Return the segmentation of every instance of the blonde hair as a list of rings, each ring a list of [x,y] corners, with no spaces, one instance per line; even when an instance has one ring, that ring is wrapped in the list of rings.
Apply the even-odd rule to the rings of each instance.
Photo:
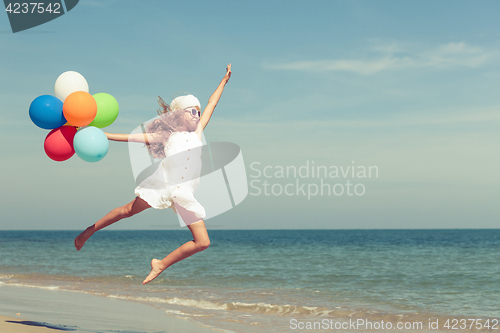
[[[169,138],[172,133],[181,131],[185,131],[185,127],[183,121],[185,110],[183,109],[178,109],[161,114],[160,116],[147,126],[146,131],[147,133],[154,134],[162,139],[152,143],[146,143],[149,152],[153,157],[158,158],[165,158],[165,144]]]

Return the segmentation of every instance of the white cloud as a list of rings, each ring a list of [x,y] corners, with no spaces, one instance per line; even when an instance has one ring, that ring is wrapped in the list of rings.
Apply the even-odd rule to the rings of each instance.
[[[352,72],[363,75],[371,75],[386,70],[430,68],[446,69],[464,67],[475,68],[485,63],[495,55],[495,52],[480,47],[469,45],[463,42],[456,43],[452,42],[432,48],[417,50],[413,52],[404,52],[406,48],[401,47],[396,44],[386,45],[376,45],[370,48],[377,54],[374,58],[360,59],[330,59],[306,61],[301,61],[277,63],[267,63],[263,64],[264,69],[279,70],[314,71],[318,72],[331,71],[345,71]]]
[[[444,125],[459,124],[470,125],[473,123],[486,123],[500,122],[500,105],[498,106],[480,108],[444,110],[434,110],[435,112],[416,113],[406,114],[398,114],[376,120],[372,119],[339,120],[325,121],[315,121],[315,126],[322,127],[334,127],[338,128],[342,127],[357,128],[410,127],[421,126]]]

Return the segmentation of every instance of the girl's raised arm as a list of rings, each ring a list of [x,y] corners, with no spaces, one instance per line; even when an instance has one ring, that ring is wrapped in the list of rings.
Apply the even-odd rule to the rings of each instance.
[[[231,64],[229,64],[226,69],[226,73],[224,77],[219,85],[215,91],[211,96],[207,104],[207,105],[202,114],[200,120],[198,127],[196,131],[200,133],[205,128],[209,121],[216,106],[217,105],[226,84],[229,80],[231,76]]]

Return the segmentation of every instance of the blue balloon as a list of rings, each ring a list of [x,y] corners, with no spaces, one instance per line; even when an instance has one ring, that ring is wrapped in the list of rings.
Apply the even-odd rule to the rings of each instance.
[[[29,115],[34,124],[41,128],[46,129],[54,129],[64,125],[67,121],[63,114],[63,102],[57,98],[53,96],[49,95],[43,95],[34,99],[31,104],[29,110]]]
[[[90,162],[95,162],[99,161],[105,157],[108,151],[109,147],[109,143],[107,138],[103,131],[98,128],[93,126],[89,126],[80,129],[76,134],[73,141],[74,148],[76,153],[79,157],[85,161]]]

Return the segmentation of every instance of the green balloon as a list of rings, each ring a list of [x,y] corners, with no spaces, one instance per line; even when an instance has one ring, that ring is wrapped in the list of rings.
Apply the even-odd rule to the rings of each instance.
[[[105,93],[98,93],[93,96],[97,104],[97,112],[96,116],[92,122],[87,126],[94,126],[99,128],[103,128],[108,126],[112,124],[116,119],[118,115],[119,111],[119,107],[118,103],[114,97],[109,94]]]

